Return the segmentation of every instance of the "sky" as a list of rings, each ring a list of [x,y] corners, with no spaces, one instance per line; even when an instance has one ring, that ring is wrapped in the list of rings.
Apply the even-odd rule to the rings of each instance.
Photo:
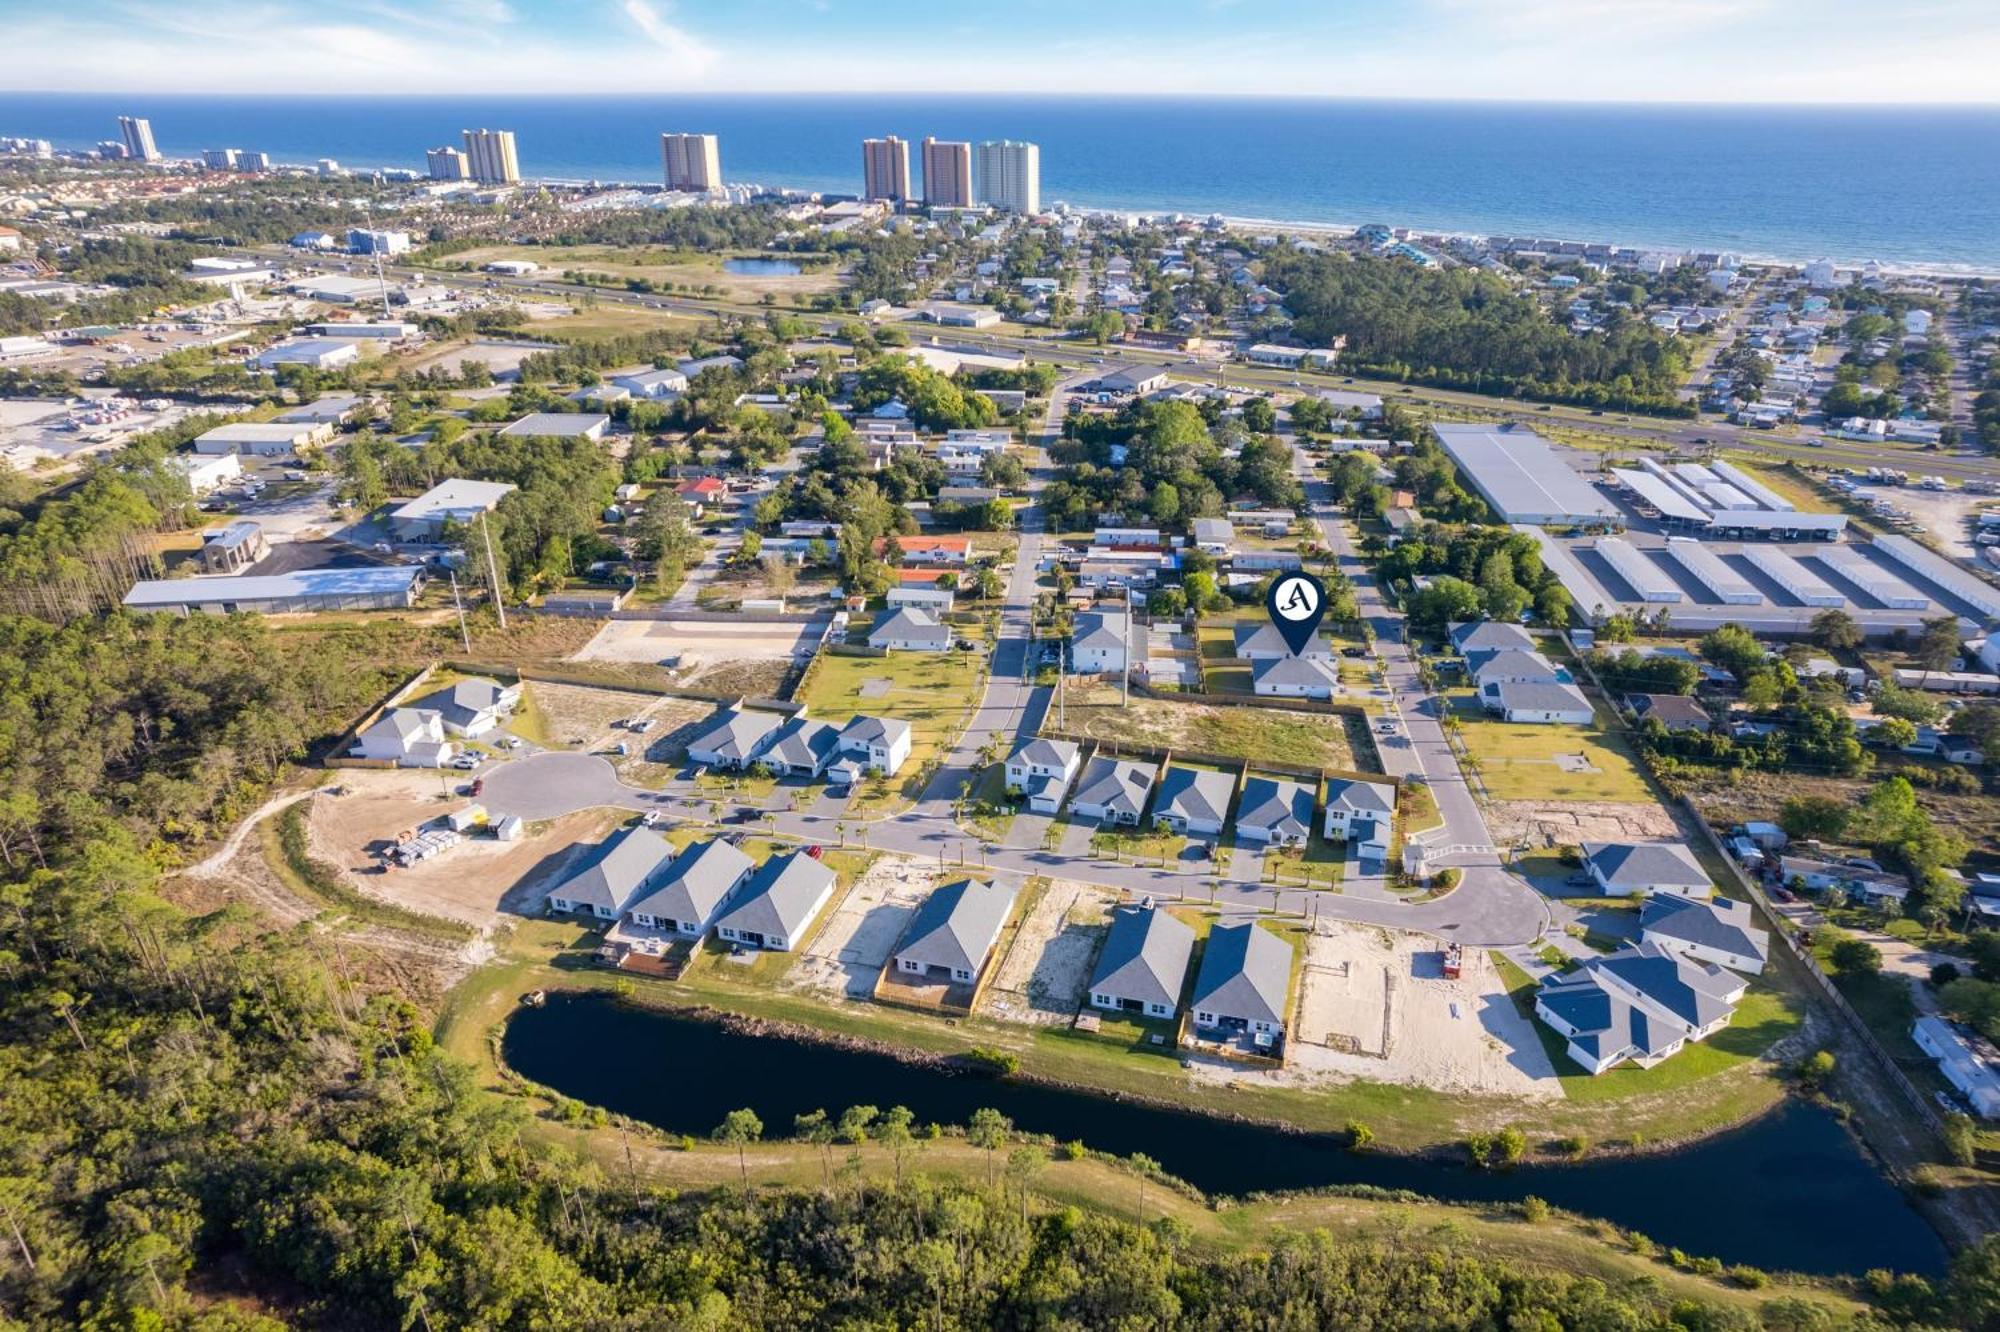
[[[773,91],[1190,94],[1610,102],[1996,103],[2000,92],[2000,3],[1989,0],[1424,0],[437,0],[0,0],[9,91],[248,93],[716,93]]]

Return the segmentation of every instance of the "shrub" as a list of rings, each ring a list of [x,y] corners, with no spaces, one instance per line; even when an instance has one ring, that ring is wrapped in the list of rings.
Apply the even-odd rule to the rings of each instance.
[[[1760,1289],[1769,1284],[1769,1276],[1760,1269],[1750,1265],[1736,1264],[1729,1269],[1729,1278],[1744,1289]]]
[[[1366,1149],[1373,1141],[1376,1136],[1367,1124],[1358,1120],[1351,1120],[1346,1124],[1347,1144],[1350,1151],[1360,1151]]]
[[[1829,960],[1842,973],[1858,976],[1872,976],[1879,973],[1881,966],[1881,952],[1875,945],[1859,938],[1844,938],[1835,943],[1829,951]]]
[[[1959,967],[1955,963],[1947,961],[1936,964],[1929,971],[1929,981],[1933,987],[1941,988],[1960,978],[1962,974]]]
[[[1947,1159],[1956,1165],[1965,1166],[1972,1165],[1976,1159],[1977,1137],[1977,1127],[1970,1117],[1960,1112],[1945,1115],[1942,1137]]]
[[[1587,1153],[1591,1145],[1589,1139],[1581,1135],[1569,1135],[1556,1139],[1551,1145],[1555,1151],[1572,1158],[1580,1158]]]
[[[990,1047],[974,1046],[962,1056],[962,1061],[979,1069],[1007,1077],[1017,1072],[1020,1065],[1019,1057],[1011,1052]]]
[[[1808,1088],[1817,1089],[1832,1075],[1836,1065],[1835,1056],[1829,1051],[1822,1049],[1802,1058],[1794,1069],[1795,1076],[1802,1085]]]
[[[1517,1206],[1522,1219],[1531,1224],[1540,1224],[1548,1218],[1551,1210],[1548,1203],[1536,1196],[1528,1195]]]
[[[1086,1149],[1082,1141],[1072,1141],[1061,1145],[1056,1150],[1056,1154],[1060,1159],[1068,1161],[1082,1160],[1086,1154]]]

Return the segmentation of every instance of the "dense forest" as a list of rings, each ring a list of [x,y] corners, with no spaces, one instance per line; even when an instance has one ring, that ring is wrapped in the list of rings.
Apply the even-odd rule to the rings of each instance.
[[[1579,335],[1556,323],[1535,301],[1498,276],[1467,268],[1422,268],[1405,261],[1278,250],[1265,259],[1264,281],[1283,292],[1299,338],[1311,345],[1330,345],[1344,335],[1343,371],[1442,387],[1674,416],[1694,414],[1676,395],[1688,367],[1686,347],[1640,320],[1617,314],[1602,331]]]

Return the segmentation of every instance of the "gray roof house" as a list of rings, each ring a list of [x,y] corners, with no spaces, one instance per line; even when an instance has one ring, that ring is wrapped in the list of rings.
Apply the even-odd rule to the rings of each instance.
[[[1485,710],[1499,715],[1509,722],[1587,725],[1594,720],[1594,711],[1588,699],[1574,683],[1547,681],[1505,681],[1482,688],[1480,697]]]
[[[1608,896],[1632,896],[1642,894],[1671,894],[1676,896],[1706,898],[1712,890],[1711,882],[1692,852],[1683,844],[1666,842],[1638,843],[1583,843],[1580,849],[1586,871],[1601,893]]]
[[[776,951],[788,951],[795,946],[830,898],[836,881],[833,871],[801,850],[770,857],[738,891],[716,923],[717,934],[723,940]]]
[[[1559,682],[1567,680],[1568,676],[1539,651],[1508,648],[1495,651],[1469,654],[1467,660],[1472,680],[1482,691],[1496,685],[1511,682]]]
[[[1387,783],[1332,777],[1327,783],[1323,834],[1329,840],[1361,842],[1363,858],[1372,859],[1371,850],[1378,845],[1385,850],[1392,830],[1395,808],[1396,788]]]
[[[1342,691],[1337,667],[1329,660],[1312,657],[1284,657],[1252,659],[1253,693],[1268,697],[1297,697],[1330,700]]]
[[[447,732],[462,736],[477,736],[497,726],[504,715],[518,704],[521,693],[520,685],[504,686],[489,678],[474,677],[459,680],[422,698],[414,706],[438,711]]]
[[[1173,765],[1167,768],[1160,781],[1155,799],[1153,819],[1164,822],[1176,832],[1191,835],[1216,835],[1221,833],[1235,787],[1234,775],[1226,772]]]
[[[687,754],[695,762],[728,768],[747,768],[757,759],[789,718],[783,713],[732,708],[720,714],[708,730],[690,740],[687,746]]]
[[[1719,897],[1707,902],[1672,896],[1654,896],[1645,903],[1641,919],[1641,941],[1695,962],[1713,963],[1743,974],[1760,974],[1769,959],[1769,933],[1755,924],[1750,904]]]
[[[1716,965],[1695,962],[1649,943],[1589,960],[1570,973],[1546,976],[1537,995],[1537,1017],[1568,1038],[1569,1056],[1594,1075],[1627,1060],[1649,1068],[1679,1051],[1689,1040],[1701,1040],[1726,1026],[1748,982]]]
[[[1331,661],[1334,657],[1331,641],[1316,635],[1300,653],[1294,654],[1283,636],[1272,622],[1265,620],[1252,623],[1239,623],[1233,632],[1236,657],[1250,660],[1290,658],[1295,656],[1314,660]]]
[[[773,733],[756,762],[781,775],[817,777],[840,750],[840,730],[831,724],[801,716],[793,716]]]
[[[746,880],[756,865],[752,858],[736,847],[719,839],[690,844],[652,886],[628,902],[626,909],[635,924],[672,931],[688,937],[699,937],[706,931],[726,897]]]
[[[1177,1011],[1195,940],[1192,928],[1162,908],[1129,906],[1116,909],[1087,991],[1092,1006],[1108,1010],[1136,1012],[1155,1018],[1170,1017]]]
[[[1139,826],[1154,784],[1157,765],[1116,759],[1098,754],[1083,769],[1071,809],[1077,817],[1117,824]]]
[[[1016,896],[1016,888],[967,878],[937,888],[914,913],[894,957],[897,972],[921,977],[935,970],[945,972],[954,983],[971,983],[977,978],[1007,919]]]
[[[453,746],[446,738],[441,715],[434,710],[408,707],[395,707],[387,710],[372,724],[358,733],[351,754],[362,758],[392,761],[402,767],[442,767],[452,756]]]
[[[1234,827],[1239,837],[1274,845],[1301,845],[1310,837],[1315,791],[1299,782],[1255,774],[1246,777]]]
[[[1131,634],[1129,617],[1123,611],[1090,611],[1077,614],[1073,624],[1071,646],[1071,667],[1079,673],[1105,673],[1125,670],[1127,663],[1128,644]]]
[[[931,613],[921,608],[905,606],[886,613],[875,622],[867,637],[869,646],[885,650],[943,651],[950,647],[951,633]]]
[[[1504,650],[1534,651],[1537,647],[1533,636],[1521,626],[1504,621],[1488,620],[1487,621],[1454,623],[1449,626],[1449,634],[1454,648],[1462,655],[1484,652],[1489,653]]]
[[[1033,812],[1050,814],[1057,813],[1076,775],[1080,761],[1080,748],[1073,742],[1033,736],[1020,740],[1004,763],[1004,779],[1007,786],[1025,795]]]
[[[552,911],[584,913],[608,920],[618,920],[630,902],[652,885],[676,855],[670,843],[649,829],[634,826],[612,836],[588,866],[550,890],[548,902]]]
[[[1197,1026],[1275,1035],[1283,1031],[1293,951],[1287,942],[1252,922],[1214,927],[1209,934],[1191,1002]]]

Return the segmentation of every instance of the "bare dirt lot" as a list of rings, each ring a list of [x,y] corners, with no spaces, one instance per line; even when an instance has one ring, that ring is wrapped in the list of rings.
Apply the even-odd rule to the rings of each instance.
[[[852,1000],[869,998],[898,938],[918,905],[936,884],[937,875],[919,861],[883,854],[857,879],[809,946],[785,975],[784,986]]]
[[[1693,830],[1678,829],[1673,812],[1655,803],[1572,804],[1531,801],[1496,801],[1486,806],[1486,818],[1496,844],[1504,846],[1523,842],[1538,849],[1590,841],[1644,840],[1685,836]]]
[[[1427,936],[1356,926],[1323,926],[1309,941],[1299,1007],[1286,1070],[1277,1079],[1309,1082],[1337,1076],[1422,1086],[1444,1091],[1560,1098],[1562,1088],[1530,1023],[1521,1016],[1484,952],[1467,950],[1462,979],[1446,980],[1442,973],[1442,945]]]
[[[409,368],[418,372],[438,365],[455,374],[463,363],[468,361],[481,365],[497,376],[511,375],[528,355],[550,350],[546,344],[487,340],[476,340],[469,342],[449,342],[423,353],[410,362]]]
[[[577,745],[596,749],[608,743],[637,738],[613,723],[640,718],[652,718],[658,723],[646,737],[649,745],[659,739],[659,732],[708,714],[712,709],[701,703],[636,692],[535,681],[531,686],[533,700],[543,715],[547,743],[554,745]]]
[[[542,891],[562,874],[582,846],[592,845],[623,817],[618,811],[586,810],[532,828],[522,840],[505,844],[480,831],[430,860],[381,874],[377,853],[401,832],[431,821],[470,802],[460,795],[441,800],[438,772],[350,770],[341,773],[341,797],[316,796],[307,806],[309,838],[314,855],[341,869],[358,889],[410,909],[486,926],[500,913],[537,910]]]
[[[1096,958],[1109,925],[1109,910],[1118,900],[1115,895],[1090,886],[1058,880],[1053,881],[1021,923],[1011,948],[986,991],[982,1008],[993,1017],[1039,1025],[1067,1025],[1077,1014]]]
[[[574,660],[631,663],[655,663],[678,659],[666,676],[677,685],[752,694],[775,689],[795,655],[816,645],[820,626],[785,623],[770,624],[669,620],[665,621],[614,621],[606,624],[576,655]]]

